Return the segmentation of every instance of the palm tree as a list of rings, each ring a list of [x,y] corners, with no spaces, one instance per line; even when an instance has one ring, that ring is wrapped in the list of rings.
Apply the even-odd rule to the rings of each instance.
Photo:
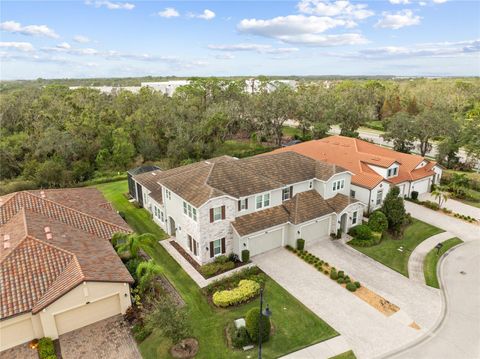
[[[438,202],[440,209],[444,203],[448,200],[448,196],[449,194],[446,188],[442,186],[437,186],[432,193],[432,194],[436,199]]]
[[[152,284],[155,277],[161,275],[163,271],[162,267],[154,262],[153,260],[148,260],[150,261],[145,261],[140,263],[137,268],[136,273],[138,280],[138,287],[141,293],[145,293],[148,289],[152,290],[156,287]]]
[[[112,239],[114,239],[117,241],[116,246],[117,252],[121,254],[127,252],[133,257],[137,257],[138,253],[140,249],[144,250],[152,249],[156,241],[155,235],[149,233],[139,234],[133,233],[125,236],[121,235],[117,236],[117,232]]]

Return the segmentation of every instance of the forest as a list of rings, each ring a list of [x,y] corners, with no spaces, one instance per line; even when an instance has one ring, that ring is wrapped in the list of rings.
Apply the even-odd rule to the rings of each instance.
[[[480,78],[455,79],[354,80],[348,79],[329,81],[306,79],[300,80],[296,89],[277,82],[275,90],[268,91],[266,84],[273,80],[262,78],[262,86],[256,94],[246,94],[242,79],[196,78],[189,85],[179,88],[171,98],[143,87],[137,95],[127,91],[107,94],[88,88],[71,90],[64,84],[29,82],[8,86],[2,84],[0,94],[0,183],[3,193],[29,188],[70,186],[123,174],[126,169],[146,163],[157,163],[166,168],[224,154],[240,157],[267,151],[281,145],[290,131],[286,131],[287,119],[296,121],[295,137],[305,140],[325,137],[332,125],[339,125],[342,135],[356,137],[360,127],[368,127],[383,131],[385,139],[392,140],[395,150],[409,153],[417,145],[420,153],[427,154],[435,140],[438,149],[437,160],[447,168],[468,170],[474,161],[480,159]],[[460,148],[464,149],[471,160],[464,164],[457,159]]]

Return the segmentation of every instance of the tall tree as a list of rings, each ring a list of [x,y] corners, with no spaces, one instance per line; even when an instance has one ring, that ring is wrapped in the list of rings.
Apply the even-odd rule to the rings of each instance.
[[[393,142],[394,146],[394,150],[405,153],[410,153],[415,147],[414,143],[415,137],[415,127],[417,126],[415,122],[415,118],[405,112],[398,112],[386,121],[386,132],[382,136],[385,140]]]

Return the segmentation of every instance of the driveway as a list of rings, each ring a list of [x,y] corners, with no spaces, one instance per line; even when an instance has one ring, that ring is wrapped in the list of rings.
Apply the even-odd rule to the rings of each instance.
[[[63,359],[76,359],[80,358],[99,359],[142,359],[135,341],[131,335],[129,328],[121,316],[119,315],[90,325],[74,331],[64,334],[59,337],[60,345]]]
[[[442,206],[453,211],[454,212],[458,213],[475,218],[475,219],[480,220],[480,208],[475,207],[461,202],[453,199],[448,199]],[[436,198],[429,193],[426,193],[419,196],[419,200],[427,200],[435,202],[438,202]]]
[[[416,283],[412,283],[402,276],[373,261],[369,261],[348,249],[338,241],[335,245],[328,239],[308,249],[336,267],[344,270],[367,287],[400,307],[401,311],[387,317],[362,300],[339,285],[293,254],[282,248],[253,258],[254,262],[264,271],[306,306],[340,333],[354,351],[358,358],[374,358],[413,341],[421,335],[423,331],[433,325],[440,312],[441,305],[439,292]],[[416,330],[406,325],[405,316],[408,323],[414,320],[424,329]],[[330,250],[324,246],[330,243]],[[395,292],[395,297],[389,294]]]
[[[475,224],[468,223],[464,221],[447,215],[441,212],[432,210],[408,201],[405,201],[405,207],[407,211],[411,213],[412,216],[423,221],[440,228],[453,234],[464,241],[480,240],[480,226]]]
[[[447,359],[457,358],[468,359],[475,359],[480,358],[480,252],[480,241],[467,243],[455,249],[446,256],[441,265],[440,277],[446,293],[446,315],[441,325],[423,341],[417,345],[392,357],[400,359],[426,358]],[[460,274],[461,270],[467,274]]]

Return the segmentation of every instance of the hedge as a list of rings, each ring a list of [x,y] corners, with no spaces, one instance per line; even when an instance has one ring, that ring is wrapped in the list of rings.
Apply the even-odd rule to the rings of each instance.
[[[260,317],[262,322],[261,325],[261,338],[263,343],[269,340],[271,327],[270,318],[260,314],[260,308],[253,308],[248,311],[245,319],[247,332],[254,343],[258,342],[259,325]]]
[[[362,240],[355,238],[352,240],[347,243],[354,246],[363,247],[370,247],[376,245],[380,243],[382,238],[382,234],[381,233],[373,232],[372,234],[372,238],[368,240]]]
[[[213,295],[213,303],[217,306],[225,308],[226,307],[239,304],[248,300],[256,296],[260,293],[260,284],[252,280],[245,279],[240,281],[237,287],[230,290],[226,290],[215,292]]]
[[[48,337],[44,337],[39,340],[37,349],[40,359],[56,359],[57,357],[55,351],[54,345],[52,339]]]

